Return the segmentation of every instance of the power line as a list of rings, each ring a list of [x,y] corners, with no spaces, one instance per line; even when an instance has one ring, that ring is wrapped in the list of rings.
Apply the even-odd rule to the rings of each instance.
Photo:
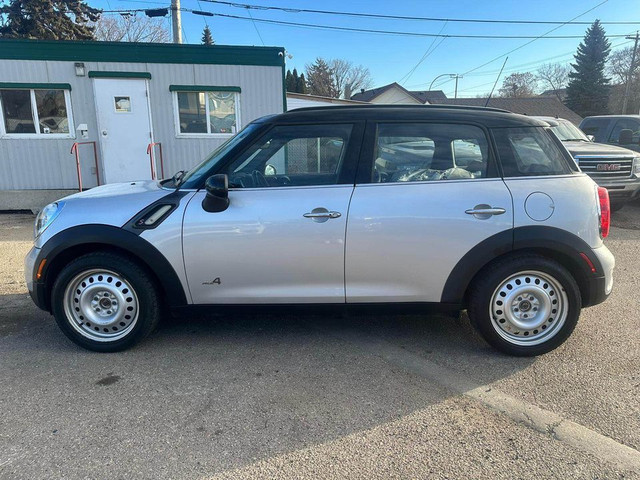
[[[400,31],[371,29],[330,25],[304,23],[300,22],[292,22],[251,17],[246,17],[228,14],[216,13],[210,12],[215,16],[227,18],[271,24],[305,28],[322,29],[362,33],[375,34],[381,34],[401,36],[426,37],[481,39],[532,39],[534,41],[542,38],[549,39],[582,39],[584,35],[566,35],[548,36],[548,33],[561,27],[556,27],[546,34],[536,36],[528,35],[475,35],[453,34],[444,34]],[[627,34],[619,35],[607,35],[608,38],[618,38],[623,37]],[[527,43],[519,48],[526,47]],[[187,9],[183,9],[183,11],[192,11]],[[605,0],[602,4],[609,0]],[[495,59],[487,63],[491,63]]]
[[[400,79],[398,83],[402,84],[404,81],[408,81],[415,71],[422,63],[423,61],[435,51],[446,38],[442,38],[438,44],[432,49],[432,48],[437,40],[437,37],[432,40],[432,41],[427,49],[423,55],[412,69]],[[438,33],[441,33],[447,25],[447,22],[445,22]]]
[[[310,9],[272,6],[264,6],[219,0],[201,0],[207,2],[229,6],[237,8],[261,10],[272,10],[281,11],[289,13],[307,13],[370,18],[419,21],[444,22],[477,23],[504,24],[532,24],[565,25],[569,24],[580,25],[589,25],[593,22],[588,22],[584,21],[576,22],[572,20],[568,22],[558,21],[511,20],[475,19],[422,17],[395,15],[337,11]],[[640,21],[631,22],[623,21],[611,21],[609,22],[599,22],[605,25],[639,25]]]
[[[492,63],[497,60],[507,56],[531,44],[537,40],[543,38],[554,38],[547,35],[557,30],[563,26],[592,11],[604,4],[608,2],[608,0],[603,0],[603,1],[574,17],[569,20],[563,24],[558,26],[531,40],[503,54],[499,55],[488,61],[463,73],[462,75],[468,75],[468,74],[478,70],[483,67]]]
[[[465,92],[472,91],[478,88],[493,84],[495,82],[493,81],[485,83],[475,85],[459,90],[459,92]],[[523,70],[513,67],[511,69],[507,69],[505,73],[509,73],[517,71],[524,73],[534,71],[531,69],[527,70]],[[616,44],[617,45],[612,45],[612,49],[620,47],[633,42],[634,41],[630,40]],[[447,92],[447,95],[449,95],[453,92]],[[540,61],[543,63],[545,61]]]

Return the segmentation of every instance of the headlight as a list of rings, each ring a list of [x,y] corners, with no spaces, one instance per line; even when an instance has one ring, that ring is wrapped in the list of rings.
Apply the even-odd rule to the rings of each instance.
[[[632,170],[635,175],[640,176],[640,157],[634,157],[633,162],[633,170]]]
[[[38,238],[55,219],[58,216],[64,205],[64,202],[55,202],[44,207],[39,213],[36,218],[34,228],[34,238]]]

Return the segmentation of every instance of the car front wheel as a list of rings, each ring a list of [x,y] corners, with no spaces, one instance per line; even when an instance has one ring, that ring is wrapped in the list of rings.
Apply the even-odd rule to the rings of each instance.
[[[469,298],[468,313],[472,322],[481,335],[494,347],[508,354],[520,356],[534,356],[548,352],[556,348],[568,338],[577,324],[581,307],[581,295],[574,278],[562,265],[550,259],[536,255],[525,255],[500,261],[486,269],[478,278],[472,287]]]
[[[90,350],[105,352],[119,351],[128,348],[144,338],[157,326],[160,314],[158,294],[154,283],[147,272],[134,262],[120,255],[104,252],[97,252],[82,256],[71,262],[59,273],[52,290],[52,305],[54,315],[59,326],[65,335],[80,346]]]

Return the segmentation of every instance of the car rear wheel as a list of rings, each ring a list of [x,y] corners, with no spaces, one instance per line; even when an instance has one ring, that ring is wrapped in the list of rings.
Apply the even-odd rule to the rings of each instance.
[[[149,274],[137,264],[126,258],[116,254],[104,252],[97,252],[82,256],[67,265],[59,274],[52,289],[52,306],[54,315],[59,326],[67,337],[79,345],[90,350],[105,352],[119,351],[128,348],[144,338],[156,327],[160,316],[159,300],[156,287]]]
[[[539,255],[527,255],[506,259],[490,266],[478,276],[470,291],[468,312],[473,324],[482,336],[494,347],[506,353],[521,356],[532,356],[542,354],[553,350],[567,339],[574,329],[579,317],[581,306],[581,298],[579,289],[572,275],[559,263]]]

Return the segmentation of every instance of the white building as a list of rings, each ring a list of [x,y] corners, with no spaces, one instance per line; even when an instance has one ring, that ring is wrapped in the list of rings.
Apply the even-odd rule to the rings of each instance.
[[[276,47],[215,46],[131,43],[12,40],[0,40],[0,209],[35,209],[78,188],[80,180],[84,189],[104,183],[169,176],[178,170],[190,168],[249,122],[261,116],[282,112],[286,107],[284,84],[284,49]],[[79,176],[75,156],[70,152],[75,142],[80,160]],[[154,156],[153,164],[149,152]]]
[[[315,95],[288,92],[286,93],[287,105],[287,110],[309,107],[330,106],[345,105],[364,104],[365,102],[343,99],[339,99]]]

